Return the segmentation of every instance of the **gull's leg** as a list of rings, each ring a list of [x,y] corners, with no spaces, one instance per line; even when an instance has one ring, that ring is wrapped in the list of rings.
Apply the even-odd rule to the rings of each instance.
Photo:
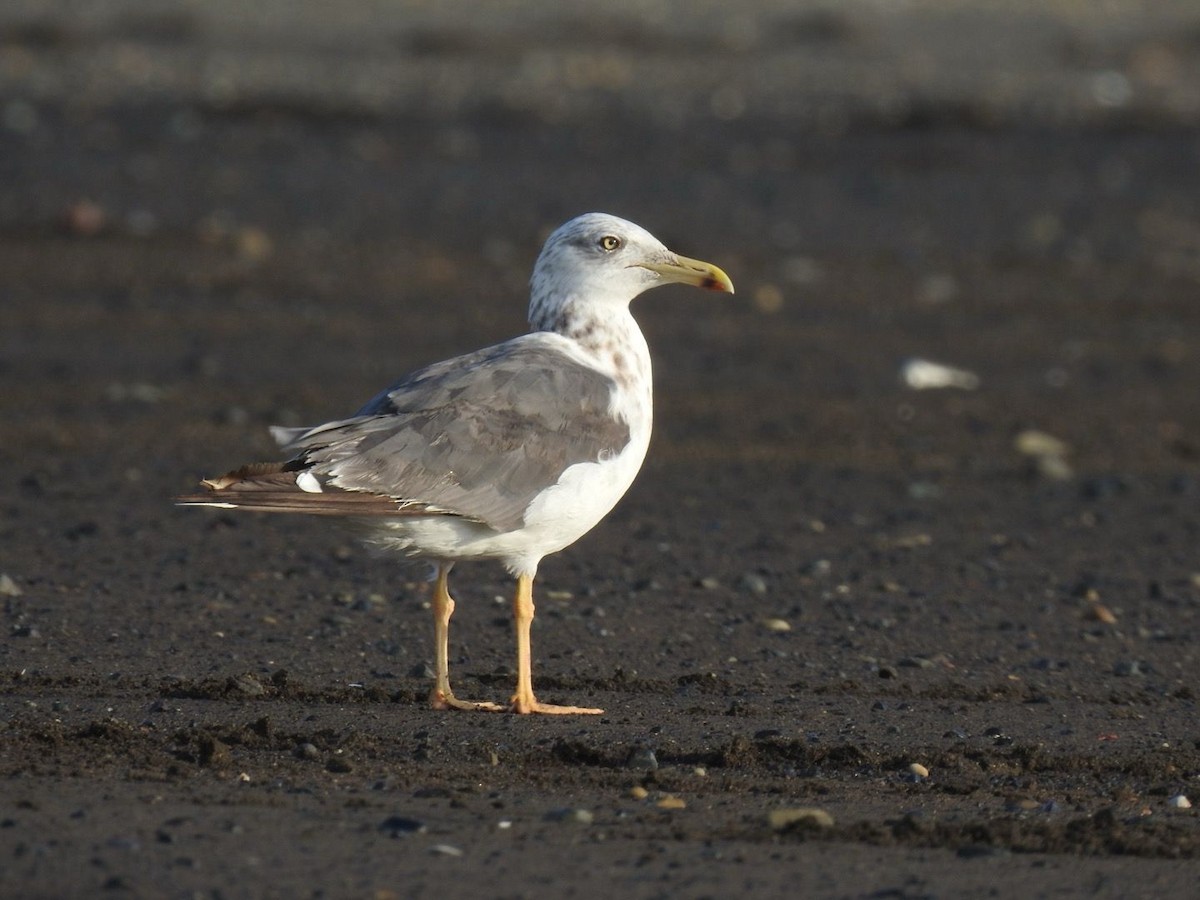
[[[436,668],[436,682],[430,693],[430,706],[435,709],[454,709],[500,711],[504,708],[494,703],[464,701],[457,699],[451,690],[448,673],[448,639],[449,621],[456,605],[448,591],[448,575],[452,565],[439,563],[433,597]]]
[[[539,702],[535,697],[532,686],[530,629],[534,615],[534,605],[532,595],[533,575],[522,574],[518,576],[517,588],[514,603],[514,613],[516,628],[518,665],[516,693],[512,697],[512,710],[517,713],[564,714],[602,714],[603,709],[552,705]]]

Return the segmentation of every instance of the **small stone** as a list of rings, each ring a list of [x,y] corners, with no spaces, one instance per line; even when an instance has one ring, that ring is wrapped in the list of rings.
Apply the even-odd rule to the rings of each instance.
[[[649,796],[649,792],[645,787],[638,785],[630,789],[630,796],[636,800],[644,800]]]
[[[431,852],[436,854],[454,857],[460,857],[464,855],[464,851],[460,848],[447,844],[438,844],[431,847]]]
[[[1192,808],[1192,804],[1188,797],[1182,794],[1178,794],[1173,796],[1167,801],[1169,806],[1176,809],[1188,809]]]
[[[626,761],[626,766],[631,769],[650,770],[650,771],[657,770],[659,766],[656,756],[652,748],[644,746],[632,748]]]
[[[19,584],[7,574],[0,574],[0,596],[17,597],[22,595],[23,591]]]
[[[1147,672],[1149,667],[1143,662],[1136,660],[1124,660],[1116,663],[1113,668],[1114,675],[1121,677],[1133,677],[1144,676]]]
[[[922,779],[929,777],[929,770],[922,764],[914,762],[908,767],[911,774]]]
[[[698,580],[698,586],[706,590],[714,590],[720,587],[720,581],[716,578],[712,576],[706,576]]]
[[[763,313],[772,314],[780,311],[784,304],[784,295],[777,285],[769,284],[762,284],[755,289],[752,296],[752,300],[756,308]]]
[[[768,586],[766,580],[759,574],[752,572],[748,572],[742,576],[739,582],[739,587],[746,592],[759,596],[765,595],[768,591]]]
[[[335,774],[347,774],[353,772],[353,766],[350,761],[340,756],[333,756],[328,759],[325,766],[326,770]]]
[[[1085,617],[1091,620],[1100,622],[1106,624],[1116,624],[1118,620],[1116,615],[1106,606],[1098,602],[1090,602]]]
[[[1037,472],[1044,477],[1056,481],[1066,481],[1074,477],[1074,471],[1066,460],[1059,456],[1043,456],[1036,459]]]
[[[258,679],[253,675],[247,673],[234,678],[231,687],[238,692],[246,696],[262,696],[266,694],[266,689]]]
[[[244,226],[238,230],[236,237],[236,246],[239,256],[249,261],[258,262],[270,256],[273,250],[273,241],[263,229],[252,226]]]
[[[64,226],[71,234],[88,237],[98,234],[107,225],[108,217],[104,209],[96,203],[85,199],[71,204],[64,213]]]
[[[955,388],[966,390],[973,390],[979,388],[980,380],[978,375],[967,370],[953,367],[920,358],[907,361],[903,366],[901,372],[902,381],[910,388],[916,390]]]
[[[687,805],[683,799],[672,795],[668,795],[657,801],[656,806],[661,809],[670,810],[684,809]]]
[[[767,818],[769,826],[775,831],[784,831],[796,828],[805,828],[824,829],[833,827],[834,819],[827,811],[814,807],[795,807],[771,810],[768,814]]]
[[[829,575],[832,569],[832,563],[826,559],[820,559],[814,561],[805,567],[805,574],[815,577],[823,577]]]
[[[594,814],[589,810],[581,808],[564,808],[550,811],[545,817],[547,821],[557,822],[572,823],[582,825],[591,825],[594,820]]]
[[[426,829],[426,825],[421,821],[413,818],[401,816],[391,816],[386,819],[378,826],[378,830],[387,833],[393,837],[397,837],[410,834],[423,833]]]
[[[1062,456],[1068,453],[1070,449],[1067,443],[1047,433],[1037,430],[1031,429],[1023,431],[1017,435],[1014,443],[1019,453],[1030,456]]]
[[[779,618],[770,618],[763,621],[763,625],[770,631],[777,632],[787,632],[791,630],[791,626],[786,620]]]

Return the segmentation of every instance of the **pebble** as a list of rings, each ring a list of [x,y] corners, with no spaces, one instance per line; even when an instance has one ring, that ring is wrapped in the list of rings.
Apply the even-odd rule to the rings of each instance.
[[[820,829],[831,828],[834,824],[834,820],[830,813],[822,809],[814,807],[795,807],[771,810],[768,814],[767,818],[769,826],[776,831],[785,831],[794,827],[810,827]]]
[[[1070,448],[1067,443],[1045,432],[1034,429],[1028,429],[1019,433],[1015,439],[1016,450],[1024,455],[1033,456],[1062,456],[1068,453]]]
[[[661,809],[668,810],[684,809],[687,805],[683,799],[672,795],[668,795],[657,801],[656,806]]]
[[[649,792],[644,786],[637,785],[630,789],[630,796],[636,800],[644,800],[649,796]]]
[[[71,204],[64,212],[64,225],[71,234],[87,237],[95,236],[106,226],[108,219],[107,213],[102,207],[95,203],[85,199]]]
[[[314,760],[320,757],[320,752],[314,744],[307,742],[298,744],[294,752],[297,757],[301,759]]]
[[[402,816],[390,816],[378,825],[378,830],[389,833],[391,837],[417,833],[423,833],[426,829],[426,825],[421,821],[413,818]]]
[[[791,630],[791,626],[786,620],[779,618],[770,618],[763,621],[764,626],[769,630],[775,632],[787,632]]]
[[[782,292],[775,284],[762,284],[753,291],[752,300],[755,306],[760,312],[769,314],[779,312],[784,304],[784,296]]]
[[[1039,473],[1046,477],[1056,480],[1066,480],[1074,475],[1066,459],[1071,447],[1064,441],[1045,432],[1033,429],[1029,429],[1019,433],[1014,440],[1014,446],[1018,453],[1034,459]]]
[[[447,844],[438,844],[431,847],[431,852],[437,854],[455,857],[460,857],[464,855],[464,851],[460,848]]]
[[[752,572],[748,572],[742,576],[739,583],[739,587],[745,591],[760,596],[765,595],[768,591],[768,586],[766,580],[759,574]]]
[[[632,769],[653,770],[657,770],[659,766],[656,756],[652,748],[643,746],[633,748],[630,752],[626,762],[627,767]]]
[[[579,808],[564,808],[550,811],[545,817],[546,821],[559,822],[565,822],[583,825],[591,825],[594,820],[594,815],[590,810]]]
[[[902,380],[910,388],[916,390],[951,388],[973,390],[979,387],[980,381],[979,376],[970,371],[945,365],[928,360],[917,358],[908,361],[902,366],[901,373]]]
[[[1089,602],[1086,614],[1086,618],[1106,624],[1116,624],[1118,620],[1116,615],[1106,606],[1098,602]]]
[[[1150,668],[1147,664],[1137,660],[1124,660],[1116,663],[1113,668],[1114,675],[1121,677],[1129,677],[1144,676]]]
[[[1168,805],[1177,809],[1188,809],[1192,808],[1192,804],[1188,797],[1182,794],[1178,794],[1168,799]]]
[[[929,770],[923,764],[913,762],[908,768],[911,773],[919,778],[927,778],[929,775]]]
[[[263,229],[252,226],[244,226],[238,230],[235,241],[237,252],[243,259],[254,262],[260,261],[270,256],[273,251],[273,240]]]
[[[805,574],[816,577],[821,577],[829,575],[832,570],[832,563],[826,559],[818,559],[805,567]]]
[[[233,679],[232,687],[245,696],[262,696],[266,694],[266,689],[258,679],[254,675],[248,674],[243,674]]]
[[[23,594],[22,588],[6,573],[0,575],[0,596],[17,597]]]

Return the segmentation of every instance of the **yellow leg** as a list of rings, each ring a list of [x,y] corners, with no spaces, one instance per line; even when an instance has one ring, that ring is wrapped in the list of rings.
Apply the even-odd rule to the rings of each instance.
[[[456,604],[448,593],[448,577],[450,566],[446,564],[439,564],[433,599],[436,670],[436,681],[430,695],[430,706],[436,709],[455,709],[500,711],[504,708],[494,703],[464,701],[457,699],[451,690],[448,672],[448,638],[449,622]]]
[[[516,594],[514,600],[514,615],[516,628],[518,665],[516,693],[512,697],[512,710],[517,713],[564,714],[602,714],[603,709],[552,705],[539,702],[535,697],[532,686],[530,629],[534,615],[534,606],[532,594],[533,576],[523,574],[518,577]]]

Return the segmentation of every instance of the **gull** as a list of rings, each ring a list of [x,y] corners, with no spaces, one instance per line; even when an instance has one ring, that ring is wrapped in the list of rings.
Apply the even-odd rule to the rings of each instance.
[[[271,429],[287,461],[252,464],[202,482],[200,491],[176,499],[182,505],[335,516],[355,522],[368,546],[432,564],[436,672],[429,703],[436,709],[503,710],[498,703],[457,699],[449,683],[448,632],[455,605],[448,588],[448,574],[459,560],[498,560],[517,579],[513,605],[517,650],[517,684],[507,709],[520,714],[600,714],[600,709],[542,703],[533,691],[530,632],[534,615],[533,584],[541,559],[574,543],[606,516],[631,485],[646,456],[652,425],[652,381],[649,348],[629,309],[631,300],[650,288],[674,282],[733,293],[732,281],[718,266],[674,254],[642,227],[608,214],[588,213],[568,221],[549,236],[532,270],[528,334],[417,370],[382,391],[352,416],[312,427]]]

